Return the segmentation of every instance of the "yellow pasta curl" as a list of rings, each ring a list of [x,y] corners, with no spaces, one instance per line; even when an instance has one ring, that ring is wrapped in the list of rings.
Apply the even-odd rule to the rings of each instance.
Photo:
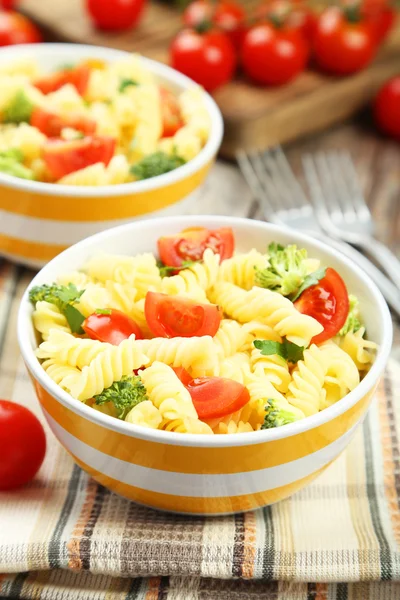
[[[325,357],[319,348],[313,344],[309,349],[304,351],[304,358],[298,362],[296,367],[292,374],[293,380],[289,385],[289,390],[287,399],[291,405],[300,409],[307,416],[317,413],[325,402],[326,398],[326,392],[324,388],[325,380],[327,369]]]
[[[32,316],[34,326],[36,330],[40,332],[43,340],[47,340],[52,330],[60,330],[68,333],[72,332],[65,317],[56,305],[43,301],[38,301]]]
[[[244,254],[239,254],[229,259],[223,261],[219,271],[218,280],[228,282],[238,286],[246,290],[250,290],[255,284],[255,280],[256,268],[261,269],[266,268],[269,264],[268,258],[254,249],[249,252]]]
[[[131,409],[127,415],[124,421],[137,425],[153,429],[158,429],[162,422],[162,416],[159,410],[149,399],[145,401],[141,402]]]

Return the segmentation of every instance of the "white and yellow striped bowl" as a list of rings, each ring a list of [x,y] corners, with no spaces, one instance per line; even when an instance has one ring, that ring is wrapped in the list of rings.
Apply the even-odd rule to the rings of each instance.
[[[19,343],[44,413],[55,435],[80,466],[106,487],[141,504],[164,510],[205,515],[239,512],[263,506],[280,500],[292,494],[307,484],[331,462],[348,444],[365,415],[389,355],[392,337],[392,326],[389,311],[381,294],[369,278],[350,262],[325,245],[306,236],[261,222],[223,217],[165,217],[134,223],[101,233],[79,243],[52,260],[33,280],[32,286],[52,282],[58,274],[80,267],[88,257],[100,251],[131,254],[155,250],[158,236],[177,232],[186,227],[199,225],[213,228],[233,226],[238,248],[245,251],[254,247],[263,252],[271,240],[285,244],[294,243],[309,250],[310,256],[318,258],[341,273],[350,288],[359,298],[369,338],[379,344],[377,359],[369,373],[355,390],[336,404],[316,415],[278,429],[233,435],[207,436],[150,430],[119,421],[92,409],[71,397],[54,383],[41,367],[34,354],[37,343],[31,320],[32,309],[26,292],[21,305],[18,324]]]
[[[114,186],[91,187],[75,187],[22,180],[0,173],[0,254],[28,266],[40,267],[68,247],[82,239],[103,230],[132,221],[150,213],[161,215],[168,207],[182,200],[188,200],[202,184],[213,162],[221,144],[223,132],[223,123],[221,113],[212,98],[204,92],[204,98],[211,122],[211,133],[207,144],[195,158],[175,171],[148,180]],[[6,47],[0,50],[0,65],[25,56],[36,58],[40,66],[46,71],[55,69],[62,64],[73,63],[89,58],[93,58],[110,62],[127,58],[127,53],[106,48],[71,44],[38,44]],[[178,93],[195,85],[193,81],[167,66],[143,57],[144,65],[168,88]]]

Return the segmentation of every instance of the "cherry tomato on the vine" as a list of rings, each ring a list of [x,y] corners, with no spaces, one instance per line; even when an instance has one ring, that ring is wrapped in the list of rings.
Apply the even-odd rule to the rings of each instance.
[[[207,90],[212,91],[231,80],[236,69],[236,56],[234,48],[230,40],[226,34],[215,29],[200,33],[192,29],[184,29],[176,36],[171,45],[170,52],[171,66],[191,78]]]
[[[280,0],[264,1],[255,9],[255,17],[257,21],[271,20],[271,18],[283,23],[287,26],[301,32],[306,40],[311,41],[312,39],[317,19],[317,14],[302,2],[296,2],[292,0]]]
[[[397,14],[396,10],[387,0],[383,1],[375,2],[364,0],[361,10],[363,15],[370,24],[374,32],[378,43],[382,43],[387,37],[395,25]]]
[[[1,446],[0,475],[0,491],[16,488],[28,482],[35,476],[43,461],[46,449],[46,439],[42,425],[35,415],[27,408],[19,404],[5,400],[0,400],[0,434]]]
[[[25,44],[38,43],[42,42],[42,36],[38,28],[29,20],[21,14],[10,11],[8,12],[0,11],[0,46],[5,46],[19,44]]]
[[[213,14],[213,7],[211,3],[207,0],[195,0],[192,2],[190,2],[183,12],[182,16],[182,20],[184,25],[189,28],[194,28],[202,24],[211,22]]]
[[[213,22],[216,26],[224,31],[229,37],[236,50],[240,48],[246,32],[246,26],[245,22],[246,16],[245,12],[241,5],[231,0],[222,0],[216,5],[213,17]]]
[[[342,10],[337,7],[330,7],[325,10],[318,19],[313,40],[315,58],[318,65],[322,70],[338,75],[348,75],[361,70],[371,62],[375,55],[377,47],[376,37],[370,22],[363,18],[352,6]]]
[[[376,122],[382,131],[400,141],[400,76],[397,76],[386,83],[379,92],[375,100],[374,107],[374,114]]]
[[[5,10],[10,10],[14,9],[17,3],[17,1],[15,0],[0,0],[0,8],[4,9]]]
[[[106,30],[119,30],[128,29],[136,25],[140,18],[145,5],[145,0],[86,0],[88,11],[94,23],[98,28]]]
[[[300,32],[285,25],[278,27],[268,22],[255,24],[246,34],[243,42],[241,55],[243,68],[246,74],[257,83],[265,85],[281,85],[294,79],[305,69],[309,55],[308,45]]]

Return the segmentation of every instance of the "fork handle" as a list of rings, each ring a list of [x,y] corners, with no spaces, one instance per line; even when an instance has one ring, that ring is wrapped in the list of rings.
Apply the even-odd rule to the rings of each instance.
[[[378,287],[388,303],[399,319],[400,317],[400,291],[385,274],[381,271],[367,258],[356,249],[346,243],[331,239],[329,239],[329,245],[341,252],[355,263],[366,272]],[[326,243],[326,236],[315,232],[311,234]]]
[[[372,256],[387,273],[397,287],[400,295],[400,262],[394,253],[383,244],[377,240],[371,239],[367,242],[357,243],[357,245]]]

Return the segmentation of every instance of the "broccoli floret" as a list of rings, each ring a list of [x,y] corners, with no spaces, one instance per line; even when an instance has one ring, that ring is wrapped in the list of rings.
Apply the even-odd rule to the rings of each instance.
[[[186,160],[175,154],[169,155],[160,151],[146,156],[140,161],[131,167],[131,174],[137,179],[142,180],[154,177],[171,171],[185,164]]]
[[[146,395],[146,390],[141,380],[140,376],[128,376],[123,378],[119,381],[115,382],[108,388],[104,390],[101,394],[94,396],[95,402],[98,406],[110,402],[114,403],[118,418],[124,419],[130,410],[139,403],[148,399]]]
[[[34,305],[39,301],[45,301],[56,305],[65,316],[67,320],[72,332],[80,334],[84,332],[82,328],[82,324],[86,318],[73,305],[78,302],[84,291],[85,290],[78,290],[74,284],[70,283],[68,286],[50,285],[45,284],[41,286],[33,287],[29,292],[29,299]]]
[[[361,328],[362,324],[360,320],[359,306],[359,302],[357,297],[353,295],[349,295],[349,312],[345,323],[338,335],[343,336],[350,332],[355,333]]]
[[[6,123],[20,123],[25,122],[29,123],[31,118],[34,107],[33,103],[31,101],[27,95],[23,90],[18,90],[10,103],[4,110],[3,117],[3,121]]]
[[[269,245],[268,251],[269,253],[269,267],[265,269],[256,269],[256,284],[260,286],[280,293],[285,296],[289,296],[298,290],[304,281],[307,275],[307,251],[304,249],[297,249],[296,245],[291,245],[284,247],[274,242]]]
[[[298,409],[292,406],[287,402],[279,401],[275,399],[268,399],[265,407],[266,413],[264,421],[260,429],[266,429],[278,427],[291,423],[304,418],[304,414]]]

